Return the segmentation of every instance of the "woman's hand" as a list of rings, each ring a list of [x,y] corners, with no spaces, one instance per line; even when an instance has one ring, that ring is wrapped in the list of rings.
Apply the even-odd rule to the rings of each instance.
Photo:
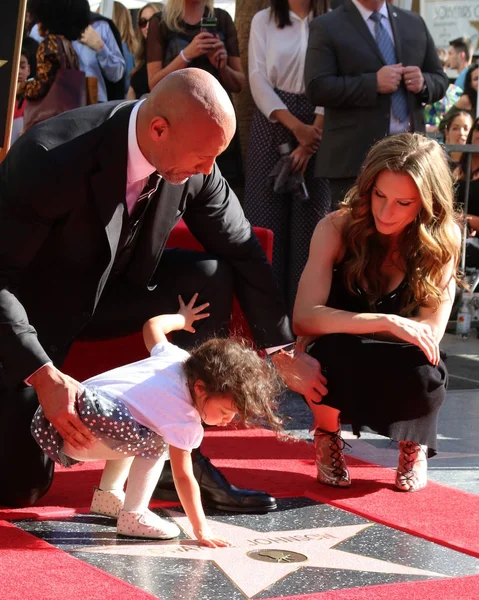
[[[294,172],[300,172],[303,174],[305,173],[309,160],[312,156],[313,152],[306,147],[299,145],[296,149],[291,152],[290,156],[292,159],[292,165],[291,170]]]
[[[216,41],[216,45],[214,51],[208,53],[208,58],[210,62],[213,66],[219,70],[224,69],[227,65],[228,59],[228,55],[225,47],[223,42],[217,36]]]
[[[417,346],[422,350],[430,362],[435,366],[439,365],[440,357],[439,345],[429,324],[419,322],[395,315],[387,315],[386,318],[389,325],[387,331],[397,338]]]
[[[307,125],[303,123],[299,123],[299,124],[292,132],[296,138],[299,144],[307,149],[313,154],[319,147],[321,139],[320,130],[319,132],[318,128],[312,125]]]
[[[190,61],[204,54],[209,53],[215,50],[218,41],[216,37],[209,33],[205,32],[201,32],[193,38],[192,42],[183,50],[183,54],[188,61]]]
[[[201,545],[212,548],[219,547],[226,547],[231,546],[231,543],[223,539],[215,537],[211,531],[207,526],[206,526],[193,530],[195,536]]]
[[[180,308],[177,312],[185,318],[185,324],[183,329],[191,333],[195,333],[195,329],[193,328],[193,324],[195,321],[204,319],[210,316],[210,314],[202,312],[209,306],[208,302],[195,307],[194,305],[198,297],[198,293],[195,293],[186,306],[180,294],[178,297]]]

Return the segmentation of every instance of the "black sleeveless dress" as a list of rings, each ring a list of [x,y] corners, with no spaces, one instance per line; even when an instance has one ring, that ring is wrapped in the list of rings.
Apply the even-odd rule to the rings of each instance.
[[[437,424],[438,412],[445,398],[447,379],[447,370],[442,360],[437,367],[430,364],[422,351],[414,345],[402,342],[382,341],[352,334],[331,334],[320,337],[308,352],[319,361],[328,380],[328,393],[321,403],[341,411],[340,418],[342,423],[351,423],[354,434],[359,435],[361,429],[367,427],[382,435],[397,441],[408,440],[427,445],[429,458],[437,453]],[[342,276],[342,263],[334,270],[330,295],[326,306],[358,313],[371,312],[366,294],[360,290],[357,296],[349,293],[344,284]],[[407,285],[404,281],[400,286],[377,302],[376,313],[399,314],[401,294]]]

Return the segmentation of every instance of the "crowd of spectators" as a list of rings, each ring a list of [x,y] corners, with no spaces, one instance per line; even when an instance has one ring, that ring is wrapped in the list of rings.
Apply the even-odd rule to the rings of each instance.
[[[252,224],[271,228],[275,235],[273,268],[291,313],[299,278],[307,259],[309,243],[315,224],[340,202],[358,174],[358,167],[372,141],[390,133],[422,131],[421,114],[428,134],[446,144],[465,144],[477,112],[478,64],[473,61],[473,45],[466,36],[451,40],[449,48],[436,48],[437,58],[430,55],[432,39],[419,16],[409,13],[410,27],[417,27],[417,43],[427,49],[427,61],[412,67],[402,67],[420,51],[419,46],[399,51],[402,32],[384,3],[380,23],[373,22],[367,0],[347,0],[332,12],[328,0],[271,0],[271,7],[257,13],[252,21],[249,43],[249,83],[256,109],[247,148],[241,151],[238,133],[218,160],[221,172],[234,189],[244,189],[244,209]],[[133,13],[116,0],[112,20],[90,11],[87,0],[29,0],[18,80],[12,140],[18,139],[25,127],[24,114],[29,102],[35,104],[47,95],[58,71],[67,67],[85,72],[88,91],[87,104],[125,98],[131,100],[146,96],[155,84],[172,71],[193,66],[206,70],[217,78],[230,95],[241,91],[245,85],[235,24],[227,12],[213,6],[213,1],[168,0],[164,3],[149,3]],[[366,33],[377,39],[378,31],[396,40],[396,56],[375,66],[384,51],[379,41],[375,56],[367,55]],[[409,104],[409,112],[399,120],[394,113],[402,99]],[[460,153],[451,153],[451,168],[459,174]],[[215,19],[214,33],[207,33],[202,26],[203,19]],[[458,73],[442,94],[447,71],[451,69]],[[393,109],[383,112],[391,95]],[[349,45],[359,35],[354,53]],[[377,79],[369,78],[377,67]],[[349,71],[357,76],[343,78]],[[61,58],[68,51],[69,62]],[[246,170],[241,162],[246,155]],[[347,159],[352,152],[356,161]]]

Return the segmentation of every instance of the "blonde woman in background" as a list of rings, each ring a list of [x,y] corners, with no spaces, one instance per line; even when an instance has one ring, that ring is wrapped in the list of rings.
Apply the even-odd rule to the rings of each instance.
[[[240,92],[244,86],[245,78],[240,61],[237,34],[232,18],[227,11],[213,7],[213,0],[168,0],[162,13],[155,15],[150,22],[147,45],[148,78],[150,89],[171,72],[188,67],[195,67],[207,71],[218,79],[229,95]],[[241,153],[238,133],[236,133],[231,143],[224,153],[218,157],[217,162],[222,174],[232,187],[242,187],[243,183]],[[216,18],[215,34],[201,32],[201,20],[205,17]]]
[[[409,492],[420,490],[427,484],[427,458],[436,455],[438,412],[445,398],[447,371],[438,351],[454,301],[461,241],[461,234],[454,211],[453,179],[445,153],[438,143],[418,134],[404,133],[385,138],[370,150],[357,181],[338,210],[330,214],[318,224],[312,239],[309,259],[300,281],[294,312],[293,325],[296,335],[307,336],[302,345],[314,342],[308,353],[319,361],[328,382],[328,393],[318,405],[307,399],[315,418],[315,449],[319,483],[346,488],[352,483],[343,455],[344,442],[341,436],[340,421],[350,423],[356,435],[364,426],[399,443],[399,460],[395,483],[399,490]]]
[[[168,0],[162,13],[152,20],[148,37],[148,74],[150,89],[169,73],[189,66],[200,68],[209,72],[217,78],[228,92],[240,92],[246,80],[240,62],[236,29],[229,13],[219,8],[214,8],[212,0]],[[201,32],[201,20],[204,16],[217,18],[216,35]]]
[[[120,2],[115,1],[113,7],[113,21],[117,28],[121,36],[123,56],[124,56],[126,66],[125,89],[125,96],[130,88],[130,74],[135,65],[134,56],[137,44],[130,11]]]
[[[149,93],[150,89],[148,83],[148,79],[146,59],[146,43],[149,27],[150,20],[155,14],[160,12],[163,7],[163,3],[148,3],[139,11],[137,21],[135,33],[137,41],[135,55],[135,66],[133,70],[130,74],[130,88],[127,94],[127,99],[134,99],[139,98],[145,94]]]

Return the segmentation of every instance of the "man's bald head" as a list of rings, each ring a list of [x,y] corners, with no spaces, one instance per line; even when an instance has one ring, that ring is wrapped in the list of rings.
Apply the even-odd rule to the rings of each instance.
[[[193,68],[188,68],[171,73],[160,81],[151,92],[147,100],[150,110],[156,115],[160,115],[168,119],[172,124],[180,120],[184,121],[192,118],[192,112],[196,117],[202,115],[206,118],[210,118],[222,127],[233,130],[231,135],[233,135],[236,123],[234,108],[226,92],[217,79],[204,70]]]
[[[210,172],[215,157],[227,147],[235,132],[236,120],[233,106],[225,90],[213,76],[201,69],[189,68],[173,72],[161,80],[153,89],[141,107],[138,114],[137,132],[140,148],[147,159],[154,164],[161,174],[165,160],[165,152],[176,157],[177,161],[182,162],[188,152],[193,151],[200,157],[211,158]],[[180,175],[190,176],[198,172],[206,173],[206,164],[192,165],[193,169],[180,170]],[[176,148],[177,143],[181,144],[183,152]]]

